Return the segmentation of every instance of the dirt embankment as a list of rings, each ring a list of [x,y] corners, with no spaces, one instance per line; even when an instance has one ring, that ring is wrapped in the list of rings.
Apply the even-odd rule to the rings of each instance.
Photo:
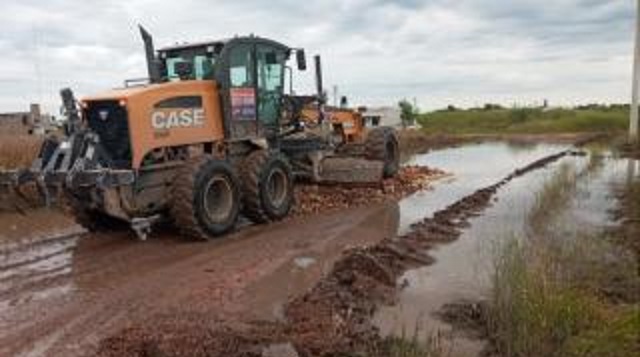
[[[425,153],[432,150],[458,146],[469,142],[480,141],[470,137],[442,134],[425,134],[422,130],[416,129],[406,129],[398,132],[398,137],[402,155],[405,156],[409,156],[413,154]]]
[[[165,326],[141,326],[125,330],[101,343],[100,352],[101,356],[147,356],[151,355],[172,356],[186,355],[195,356],[270,356],[274,349],[279,350],[278,356],[381,355],[381,338],[371,320],[378,305],[385,303],[392,303],[398,288],[397,280],[407,269],[432,263],[432,259],[427,252],[435,244],[455,240],[473,217],[479,214],[489,205],[498,189],[515,178],[542,167],[571,153],[566,151],[544,158],[517,170],[497,183],[479,190],[412,226],[410,232],[400,237],[390,237],[372,247],[349,249],[327,275],[308,292],[289,301],[285,308],[283,322],[261,322],[241,324],[219,321],[206,326],[185,324]]]

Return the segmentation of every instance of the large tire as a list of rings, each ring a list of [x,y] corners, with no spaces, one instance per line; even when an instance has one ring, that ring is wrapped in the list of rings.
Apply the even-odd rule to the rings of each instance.
[[[399,162],[400,158],[398,140],[394,129],[389,127],[379,127],[371,130],[368,134],[365,143],[365,155],[367,159],[383,161],[384,165],[383,174],[385,178],[393,177],[397,172],[399,168]]]
[[[237,177],[231,165],[224,161],[206,156],[188,161],[175,177],[171,190],[171,197],[170,212],[175,224],[182,234],[189,237],[202,240],[208,240],[219,236],[232,230],[236,224],[240,209],[240,199],[241,193]]]
[[[292,208],[294,199],[293,178],[291,166],[283,154],[264,150],[259,150],[251,153],[243,162],[240,170],[243,190],[244,215],[255,223],[265,223],[280,220],[287,216]]]

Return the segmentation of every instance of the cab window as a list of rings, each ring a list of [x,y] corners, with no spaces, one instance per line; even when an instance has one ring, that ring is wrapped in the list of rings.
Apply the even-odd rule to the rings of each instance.
[[[254,87],[253,72],[252,47],[248,45],[241,45],[236,47],[231,51],[230,58],[230,81],[231,87],[241,88],[242,87]]]
[[[183,56],[178,56],[167,58],[165,64],[167,71],[167,79],[171,81],[179,81],[180,78],[177,72],[177,67],[180,62],[191,62],[193,69],[191,76],[186,79],[195,80],[213,79],[213,77],[215,62],[215,58],[202,55],[196,55],[191,57]]]
[[[278,51],[269,46],[257,45],[257,65],[259,106],[258,109],[258,116],[264,125],[273,125],[277,124],[280,114],[280,107],[283,91],[285,53]]]

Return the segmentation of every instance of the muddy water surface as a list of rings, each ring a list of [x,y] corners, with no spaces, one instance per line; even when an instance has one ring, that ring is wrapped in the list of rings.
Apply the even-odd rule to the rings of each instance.
[[[406,163],[410,165],[425,165],[438,168],[453,175],[445,184],[439,184],[436,190],[417,193],[401,201],[400,206],[401,211],[400,234],[404,233],[410,224],[432,215],[436,211],[472,193],[478,189],[496,183],[516,169],[543,157],[567,149],[569,145],[551,144],[540,145],[532,144],[521,144],[515,145],[502,142],[488,142],[437,151],[428,154],[416,156]]]
[[[409,271],[400,278],[404,287],[395,306],[381,308],[374,319],[384,335],[411,336],[415,334],[424,341],[435,335],[440,335],[452,356],[477,356],[485,344],[464,331],[458,331],[438,318],[437,314],[445,304],[461,301],[475,301],[486,299],[489,292],[492,257],[503,240],[516,239],[535,234],[536,227],[531,221],[546,219],[545,224],[562,223],[553,229],[571,231],[585,230],[591,232],[602,230],[609,222],[608,211],[615,206],[611,193],[612,185],[629,178],[628,160],[618,160],[607,153],[592,152],[586,157],[568,156],[546,167],[513,180],[499,191],[493,204],[483,215],[472,220],[470,227],[453,243],[440,245],[431,252],[436,264]],[[514,147],[501,143],[486,143],[419,156],[413,159],[413,163],[429,163],[454,174],[454,180],[439,184],[434,191],[415,194],[401,202],[401,231],[407,231],[409,224],[480,188],[499,181],[514,169],[549,154],[564,150],[566,146],[544,144]],[[564,202],[552,202],[564,206],[550,214],[539,207],[541,199],[559,199],[555,197],[544,197],[544,188],[560,171],[571,177]]]

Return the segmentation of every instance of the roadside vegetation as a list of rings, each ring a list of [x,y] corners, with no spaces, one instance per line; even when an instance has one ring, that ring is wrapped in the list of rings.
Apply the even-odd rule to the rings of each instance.
[[[481,108],[475,108],[463,110],[450,106],[449,108],[419,115],[418,122],[426,133],[431,134],[539,134],[599,132],[619,132],[627,129],[629,108],[623,105],[612,105],[608,106],[592,105],[569,109],[563,108],[504,108],[498,105],[488,104]]]
[[[393,337],[389,337],[384,340],[378,348],[377,356],[384,357],[443,357],[449,355],[449,345],[451,342],[440,333],[425,336],[421,336],[420,330],[417,326],[414,330],[413,335],[409,336]],[[421,337],[425,339],[423,341]]]
[[[42,141],[41,137],[26,135],[10,136],[12,135],[0,135],[0,169],[10,169],[22,167],[29,167],[36,157]]]
[[[529,216],[529,233],[526,238],[509,240],[497,250],[494,262],[493,285],[487,323],[495,355],[513,357],[544,356],[640,356],[640,297],[640,278],[638,274],[638,254],[620,241],[622,230],[595,232],[582,231],[570,223],[570,216],[563,215],[560,208],[570,205],[570,200],[577,188],[577,181],[591,170],[598,170],[597,158],[578,173],[568,167],[562,167],[540,192]],[[631,196],[631,202],[640,202],[639,184],[635,183],[625,189],[625,196]],[[636,206],[636,212],[625,208],[625,215],[640,215]],[[629,235],[626,239],[636,239]]]

